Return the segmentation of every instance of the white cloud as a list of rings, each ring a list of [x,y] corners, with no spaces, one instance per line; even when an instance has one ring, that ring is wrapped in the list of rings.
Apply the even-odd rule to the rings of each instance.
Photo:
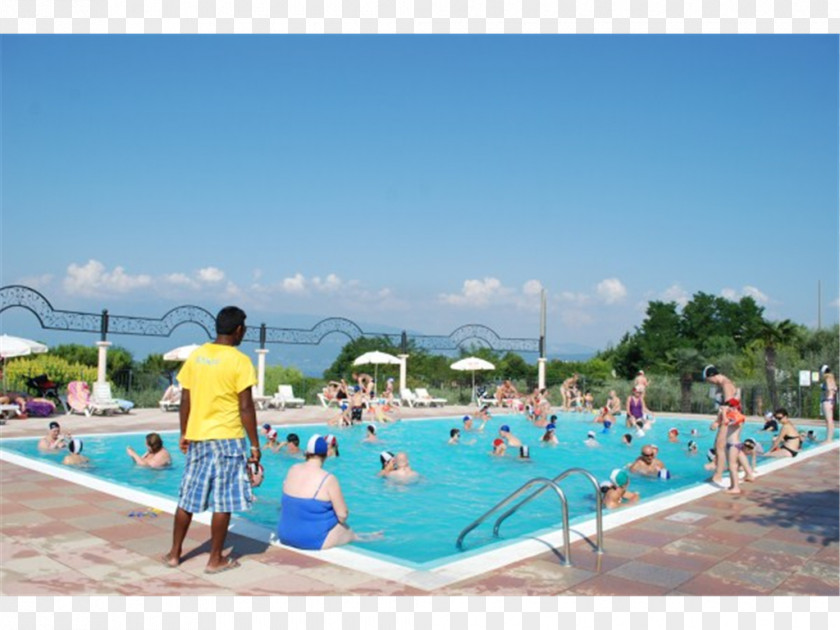
[[[476,307],[485,306],[493,300],[508,294],[510,290],[504,288],[498,279],[490,277],[483,280],[470,279],[465,280],[460,294],[442,294],[438,297],[442,302],[457,306],[471,306]]]
[[[68,266],[67,273],[63,281],[65,292],[88,296],[94,296],[109,292],[126,293],[139,288],[143,288],[153,285],[151,276],[143,274],[133,276],[126,273],[122,266],[118,266],[109,272],[101,262],[92,259],[82,266],[72,263]]]
[[[282,284],[282,288],[285,292],[292,293],[303,293],[306,289],[306,281],[304,277],[301,273],[298,273],[294,276],[283,279]]]
[[[627,290],[618,278],[609,278],[600,282],[596,288],[598,294],[606,304],[612,304],[622,301],[627,295]]]
[[[740,292],[730,288],[723,288],[720,293],[723,298],[732,301],[737,301],[744,297],[751,297],[759,304],[766,305],[771,302],[770,298],[764,293],[754,286],[745,285]]]
[[[225,277],[224,272],[217,268],[211,266],[198,270],[198,276],[201,281],[207,283],[217,283],[222,281]]]
[[[543,288],[542,283],[538,280],[528,280],[523,286],[522,293],[527,296],[536,296],[540,295]]]
[[[586,326],[590,324],[594,321],[592,316],[584,311],[579,309],[569,309],[560,312],[560,318],[561,322],[565,327],[572,328],[578,328]]]
[[[342,289],[342,280],[335,274],[330,274],[323,280],[317,276],[312,278],[312,284],[315,289],[321,292],[335,292]]]
[[[666,302],[676,302],[680,307],[684,307],[690,300],[690,297],[687,291],[683,289],[679,283],[670,286],[659,295],[661,299]]]
[[[589,295],[582,293],[576,293],[568,291],[564,291],[559,294],[558,298],[561,302],[565,302],[581,306],[589,303],[591,299]]]
[[[46,288],[49,286],[54,276],[51,274],[44,274],[36,276],[27,276],[19,279],[18,283],[29,287],[38,290]]]
[[[173,274],[168,274],[163,277],[164,282],[180,287],[183,287],[192,289],[196,289],[200,286],[195,280],[182,273],[171,273]]]

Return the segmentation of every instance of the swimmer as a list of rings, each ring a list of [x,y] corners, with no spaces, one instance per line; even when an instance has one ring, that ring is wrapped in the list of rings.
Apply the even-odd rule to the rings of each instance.
[[[460,430],[456,428],[450,429],[450,438],[447,444],[458,444],[460,437]]]
[[[507,425],[502,425],[499,430],[499,436],[505,440],[508,446],[513,447],[518,447],[522,445],[522,442],[514,435],[510,431],[510,427]]]
[[[622,506],[623,502],[630,503],[638,501],[640,494],[628,490],[630,481],[630,477],[626,471],[621,469],[615,469],[612,473],[609,481],[605,481],[600,484],[600,489],[602,496],[603,506],[609,509],[615,509]]]
[[[139,456],[131,446],[126,447],[126,452],[135,462],[139,466],[153,468],[161,468],[171,465],[171,457],[168,451],[163,445],[162,439],[158,433],[149,433],[146,437],[147,452],[143,456]]]
[[[507,448],[504,440],[500,438],[496,438],[493,442],[493,448],[490,455],[497,456],[504,456]]]
[[[385,466],[380,474],[391,480],[405,482],[416,480],[419,474],[411,468],[407,454],[404,452],[399,452],[386,462]]]
[[[301,455],[300,443],[299,436],[294,433],[288,433],[285,441],[278,444],[275,452],[278,452],[285,448],[287,455]]]
[[[625,433],[622,437],[622,442],[627,446],[631,446],[633,437],[630,433]]]
[[[695,454],[698,452],[698,448],[697,444],[694,440],[690,440],[687,444],[687,450],[689,454]]]
[[[489,411],[490,405],[486,404],[482,406],[476,414],[477,417],[486,423],[486,421],[490,420],[492,416]]]
[[[54,420],[49,423],[49,433],[39,441],[38,448],[42,450],[60,450],[66,447],[68,441],[73,438],[69,434],[63,435],[65,436],[60,435],[60,424]]]
[[[600,445],[596,438],[596,434],[592,431],[587,432],[587,438],[583,443],[588,447],[600,447]]]
[[[276,430],[272,428],[266,435],[267,440],[263,448],[269,450],[276,453],[279,450],[278,435]]]
[[[338,457],[340,456],[337,438],[331,434],[327,434],[324,438],[328,444],[328,448],[327,457]]]
[[[671,428],[668,432],[668,438],[669,442],[675,443],[679,442],[679,431],[675,428]]]
[[[362,442],[378,442],[378,438],[376,434],[376,429],[374,425],[368,424],[366,431],[367,431],[366,436]]]
[[[541,439],[542,442],[553,444],[557,444],[560,442],[556,436],[556,425],[553,423],[549,423],[545,428],[545,432]]]
[[[486,423],[486,419],[480,426],[476,427],[474,426],[474,422],[472,417],[468,415],[465,415],[462,420],[463,424],[464,431],[483,431]]]
[[[601,424],[604,426],[605,430],[608,430],[616,421],[615,417],[610,411],[608,406],[603,406],[599,411],[598,415],[595,416],[593,422]]]
[[[64,457],[62,464],[70,466],[84,466],[89,464],[89,459],[85,456],[81,455],[83,448],[83,442],[79,439],[71,439],[67,446],[69,454]]]
[[[779,426],[773,415],[773,411],[768,411],[765,415],[765,423],[763,427],[760,431],[771,431],[775,432],[779,430]]]
[[[644,437],[646,434],[644,430],[644,423],[640,420],[635,423],[636,430],[635,432],[635,436],[638,437]]]
[[[630,465],[630,472],[646,475],[658,475],[661,470],[665,469],[664,464],[656,456],[654,447],[651,445],[646,445],[642,447],[640,456]]]

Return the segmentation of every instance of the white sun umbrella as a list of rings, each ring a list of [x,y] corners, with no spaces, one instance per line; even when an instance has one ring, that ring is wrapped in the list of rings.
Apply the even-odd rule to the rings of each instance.
[[[495,366],[490,362],[477,357],[468,357],[451,364],[450,368],[459,371],[472,371],[472,386],[473,398],[475,398],[475,371],[480,370],[494,370]]]
[[[392,355],[379,351],[372,351],[363,354],[353,361],[353,366],[374,364],[375,368],[375,375],[374,379],[376,391],[379,391],[377,382],[378,374],[378,365],[382,364],[387,365],[391,364],[396,365],[400,365],[401,363],[400,359]]]
[[[167,361],[186,361],[189,356],[200,346],[196,344],[189,344],[191,345],[182,346],[169,351],[163,355],[163,359]]]
[[[48,352],[48,346],[35,341],[3,334],[0,337],[0,358],[4,359]],[[6,379],[5,370],[3,370],[3,389],[6,390]]]

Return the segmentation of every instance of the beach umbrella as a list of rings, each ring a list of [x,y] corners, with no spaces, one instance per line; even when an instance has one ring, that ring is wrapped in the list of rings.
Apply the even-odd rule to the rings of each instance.
[[[4,361],[9,358],[25,356],[47,352],[48,346],[35,341],[4,334],[0,336],[0,358]],[[6,391],[6,375],[4,368],[3,373],[3,390]]]
[[[368,365],[373,364],[375,367],[375,375],[374,379],[376,391],[378,391],[378,384],[377,380],[378,376],[378,365],[400,365],[401,363],[400,359],[392,355],[379,351],[372,351],[363,354],[353,361],[353,366],[364,365]]]
[[[190,345],[182,346],[169,351],[163,355],[163,359],[167,361],[186,361],[193,351],[200,347],[198,344],[191,344]]]
[[[450,365],[451,369],[459,371],[472,371],[472,386],[473,398],[475,398],[475,371],[480,370],[494,370],[495,366],[490,362],[477,357],[467,357],[456,362]]]

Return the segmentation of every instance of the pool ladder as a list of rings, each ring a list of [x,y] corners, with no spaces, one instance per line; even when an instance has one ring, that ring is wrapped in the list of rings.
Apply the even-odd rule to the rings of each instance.
[[[562,516],[562,525],[564,536],[564,566],[571,566],[569,533],[568,503],[564,493],[558,484],[567,477],[573,474],[581,474],[591,482],[595,488],[596,506],[596,550],[597,554],[603,554],[602,497],[599,485],[595,477],[585,469],[579,468],[570,468],[552,479],[541,477],[531,479],[465,528],[460,534],[456,542],[456,546],[459,550],[463,550],[463,541],[467,534],[484,522],[491,515],[507,505],[535,486],[541,486],[498,517],[493,528],[493,536],[498,537],[501,524],[520,508],[550,488],[554,490],[561,504]]]

